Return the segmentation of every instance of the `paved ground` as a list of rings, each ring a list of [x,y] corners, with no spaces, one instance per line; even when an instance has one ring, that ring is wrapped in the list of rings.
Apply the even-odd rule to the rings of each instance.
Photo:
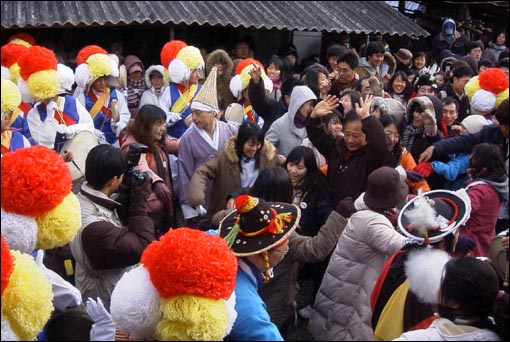
[[[314,341],[314,339],[309,335],[307,330],[308,320],[302,318],[298,315],[297,326],[290,328],[287,336],[285,341]],[[305,306],[312,301],[312,280],[302,280],[299,282],[300,286],[300,290],[297,297],[297,302],[298,310]]]

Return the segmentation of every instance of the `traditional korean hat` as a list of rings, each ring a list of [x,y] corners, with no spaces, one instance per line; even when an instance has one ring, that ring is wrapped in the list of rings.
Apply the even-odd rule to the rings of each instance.
[[[247,256],[257,254],[270,249],[276,246],[289,236],[297,227],[301,214],[300,209],[296,206],[292,204],[275,202],[267,202],[260,198],[253,197],[246,195],[241,195],[236,198],[235,202],[236,210],[230,213],[220,222],[219,229],[219,235],[225,240],[236,256]]]
[[[271,92],[273,89],[273,84],[271,80],[267,76],[264,70],[264,67],[261,62],[252,58],[245,58],[238,63],[235,69],[235,76],[231,80],[229,86],[231,91],[235,98],[241,99],[243,90],[247,87],[251,78],[250,73],[252,69],[254,64],[258,65],[261,69],[261,78],[264,83],[264,87],[267,91]]]
[[[499,106],[502,101],[509,97],[508,82],[507,76],[500,68],[487,68],[478,75],[471,78],[465,85],[465,92],[470,101],[471,107],[479,111],[484,114],[491,112]]]
[[[452,233],[468,220],[470,215],[471,207],[469,198],[465,190],[454,191],[444,190],[432,190],[432,191],[421,193],[405,204],[398,216],[398,227],[402,234],[416,241],[421,244],[426,244],[439,242],[447,235]],[[430,199],[434,202],[433,206],[428,202]]]
[[[222,340],[231,330],[237,315],[235,308],[235,285],[237,270],[237,259],[222,238],[215,235],[189,228],[180,228],[171,230],[162,236],[159,241],[152,242],[142,254],[140,266],[124,274],[115,287],[111,299],[111,315],[118,329],[128,334],[132,339],[163,340]]]
[[[219,112],[218,98],[218,94],[216,89],[217,69],[216,67],[213,67],[206,80],[196,96],[193,99],[191,105],[191,109],[199,110],[208,112],[213,111],[217,113]]]
[[[180,49],[173,60],[168,64],[168,70],[169,76],[172,82],[176,83],[183,84],[189,80],[191,73],[195,70],[199,71],[200,78],[203,78],[204,75],[205,63],[199,49],[193,46],[185,46]]]
[[[165,71],[164,76],[167,82],[171,81],[170,77],[168,73],[168,68],[170,64],[175,58],[177,54],[182,48],[187,46],[186,42],[179,40],[173,40],[166,43],[163,47],[160,53],[160,61],[163,66]]]
[[[36,45],[36,41],[34,37],[28,33],[20,32],[10,36],[7,42],[9,43],[13,43],[21,45],[28,47]]]
[[[28,341],[35,340],[49,319],[54,308],[52,303],[53,297],[52,287],[44,272],[36,263],[32,256],[11,249],[2,235],[1,243],[1,341]]]
[[[57,68],[57,60],[54,52],[46,48],[39,46],[31,46],[18,58],[18,62],[20,69],[20,77],[18,80],[18,86],[24,99],[31,96],[38,100],[43,100],[51,98],[59,94],[60,84]],[[23,95],[27,90],[29,94]]]
[[[75,72],[75,77],[77,86],[85,90],[89,88],[98,78],[105,76],[119,76],[119,68],[118,63],[116,64],[115,60],[109,56],[106,50],[96,45],[89,45],[84,47],[78,52],[76,60],[77,66]]]
[[[18,88],[11,80],[1,79],[1,109],[2,115],[6,114],[10,116],[9,117],[8,126],[11,126],[21,111],[19,108],[19,106],[22,100],[20,92]]]
[[[28,254],[32,253],[36,249],[50,249],[63,246],[73,240],[81,224],[80,205],[78,199],[71,191],[72,181],[69,169],[62,158],[55,151],[43,146],[33,146],[26,148],[19,149],[2,157],[1,168],[1,233],[12,248]]]
[[[16,84],[19,77],[19,66],[18,61],[19,57],[25,53],[28,49],[27,45],[23,45],[14,43],[9,43],[1,46],[1,58],[2,78],[9,79]]]

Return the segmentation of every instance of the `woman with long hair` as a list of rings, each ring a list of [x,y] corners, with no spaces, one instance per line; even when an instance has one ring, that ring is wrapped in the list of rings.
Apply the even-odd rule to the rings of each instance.
[[[174,198],[169,154],[177,155],[178,151],[179,143],[177,139],[168,137],[166,133],[166,113],[158,106],[148,104],[141,107],[132,125],[129,125],[128,134],[120,149],[127,155],[131,145],[135,143],[146,145],[148,149],[146,153],[142,153],[137,168],[142,172],[148,172],[152,180],[152,191],[148,199],[147,205],[150,217],[154,220],[157,237],[163,234],[171,227],[176,227],[176,218],[174,206]]]
[[[213,186],[210,199],[208,213],[210,218],[219,211],[226,208],[227,199],[231,193],[240,188],[251,187],[261,170],[267,167],[282,164],[285,160],[277,154],[274,145],[265,139],[261,129],[256,123],[248,121],[239,126],[238,134],[229,138],[223,150],[219,152],[213,158],[199,166],[195,171],[190,181],[188,191],[188,202],[193,207],[206,204],[205,191],[208,182],[213,182]]]

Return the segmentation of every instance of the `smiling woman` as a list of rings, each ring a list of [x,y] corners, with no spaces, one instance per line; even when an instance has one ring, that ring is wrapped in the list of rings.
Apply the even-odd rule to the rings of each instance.
[[[167,137],[166,132],[166,115],[160,107],[148,104],[141,107],[133,123],[128,129],[128,135],[121,148],[126,154],[129,149],[129,146],[134,143],[140,143],[148,146],[148,153],[142,154],[137,168],[142,172],[147,171],[151,174],[152,182],[152,192],[148,199],[148,207],[149,215],[154,221],[157,236],[166,232],[170,227],[176,227],[175,214],[173,203],[173,198],[171,172],[168,153],[177,154],[178,148],[178,143],[177,139]]]

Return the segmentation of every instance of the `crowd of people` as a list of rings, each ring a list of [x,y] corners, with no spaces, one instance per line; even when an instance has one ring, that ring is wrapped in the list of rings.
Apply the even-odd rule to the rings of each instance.
[[[85,45],[70,62],[26,33],[14,34],[1,49],[2,237],[2,340],[286,340],[296,327],[298,315],[306,320],[311,337],[316,340],[508,340],[509,59],[505,33],[498,34],[490,44],[484,39],[471,41],[458,31],[454,20],[446,18],[429,51],[391,50],[380,34],[357,51],[346,43],[328,46],[325,64],[310,57],[299,62],[296,46],[286,44],[265,63],[256,59],[250,41],[239,40],[232,51],[218,49],[209,53],[178,39],[161,46],[160,64],[146,65],[138,55],[124,55],[112,46]],[[297,299],[302,281],[312,282],[312,300],[298,308]]]

